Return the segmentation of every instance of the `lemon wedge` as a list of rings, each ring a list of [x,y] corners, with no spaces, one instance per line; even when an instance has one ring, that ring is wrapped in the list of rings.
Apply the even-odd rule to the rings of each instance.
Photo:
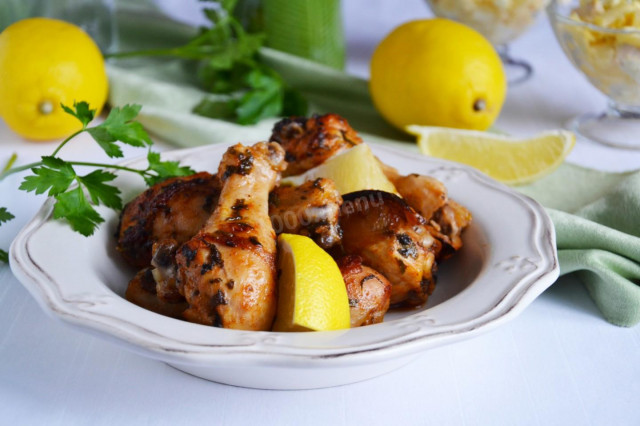
[[[305,236],[289,234],[281,234],[278,238],[279,259],[278,264],[280,272],[278,287],[278,301],[276,319],[273,327],[273,331],[321,331],[345,329],[350,327],[350,311],[346,287],[340,271],[337,265],[330,255],[321,248],[311,239]]]
[[[408,132],[417,136],[419,149],[423,154],[467,164],[502,182],[513,185],[529,183],[551,172],[561,164],[575,145],[575,137],[572,132],[561,130],[547,131],[530,138],[520,139],[505,135],[486,132],[412,125],[405,128]]]
[[[358,145],[330,158],[322,164],[299,175],[283,178],[281,183],[298,186],[308,180],[313,180],[320,177],[332,179],[335,183],[338,191],[343,194],[366,189],[380,190],[397,194],[395,187],[385,175],[369,146],[363,143]]]

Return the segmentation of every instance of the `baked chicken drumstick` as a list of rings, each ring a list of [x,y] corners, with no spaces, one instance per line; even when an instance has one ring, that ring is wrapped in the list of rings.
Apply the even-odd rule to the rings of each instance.
[[[275,313],[276,305],[276,247],[275,234],[268,213],[268,194],[279,181],[281,171],[285,168],[284,151],[278,144],[261,142],[249,147],[238,144],[229,148],[223,157],[218,170],[218,177],[223,184],[218,205],[200,232],[176,250],[177,286],[189,305],[183,315],[189,321],[226,328],[250,330],[270,330]]]

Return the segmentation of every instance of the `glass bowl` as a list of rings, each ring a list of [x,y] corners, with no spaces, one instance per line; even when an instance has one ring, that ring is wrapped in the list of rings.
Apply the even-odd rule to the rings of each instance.
[[[596,0],[573,0],[560,2],[553,0],[547,10],[556,36],[562,48],[569,59],[599,91],[608,97],[609,104],[605,111],[596,114],[590,113],[584,114],[571,120],[569,126],[573,131],[590,140],[618,147],[640,149],[640,28],[612,28],[596,25],[585,20],[601,19],[609,25],[629,25],[629,20],[622,12],[618,23],[612,17],[613,13],[602,6],[603,2]],[[623,1],[604,0],[609,4],[626,5],[631,4]],[[589,16],[582,15],[582,20],[579,13],[589,13]],[[640,6],[637,13],[640,18]]]
[[[508,50],[508,44],[522,34],[534,21],[538,13],[547,6],[549,0],[427,0],[434,14],[438,16],[460,22],[477,30],[495,46],[503,61],[510,85],[525,81],[532,75],[533,69],[528,62],[511,57]]]

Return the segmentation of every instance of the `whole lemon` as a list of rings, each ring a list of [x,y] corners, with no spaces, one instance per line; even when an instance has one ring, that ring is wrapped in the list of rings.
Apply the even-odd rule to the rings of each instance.
[[[506,93],[506,80],[501,61],[491,44],[475,30],[454,21],[439,18],[412,21],[401,25],[393,31],[378,45],[371,60],[370,91],[376,108],[390,123],[401,129],[411,124],[485,130],[495,121],[502,107]]]
[[[99,113],[105,103],[108,91],[108,83],[103,57],[93,40],[79,27],[63,21],[45,18],[29,18],[10,25],[0,35],[0,115],[11,129],[27,139],[48,140],[64,137],[81,128],[80,121],[62,111],[61,103],[71,106],[74,102],[85,101]]]

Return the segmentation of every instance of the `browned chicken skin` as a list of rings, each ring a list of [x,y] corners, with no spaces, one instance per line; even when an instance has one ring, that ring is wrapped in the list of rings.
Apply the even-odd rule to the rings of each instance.
[[[362,264],[362,258],[358,256],[344,256],[337,261],[338,265],[342,274],[346,287],[349,300],[351,328],[367,325],[379,323],[383,321],[385,314],[389,308],[392,286],[384,276],[372,268]]]
[[[366,190],[343,195],[344,202],[341,211],[340,225],[343,231],[342,245],[346,253],[360,255],[365,263],[381,273],[392,283],[391,304],[414,306],[424,303],[435,287],[435,253],[439,251],[440,244],[430,233],[423,218],[402,199],[394,194],[381,191]]]
[[[330,248],[340,242],[342,234],[338,222],[342,199],[332,179],[319,178],[312,181],[308,181],[297,187],[287,186],[278,187],[270,194],[269,203],[269,213],[276,233],[292,233],[308,236],[314,240],[317,244],[326,249]]]
[[[172,239],[181,244],[193,236],[204,224],[217,204],[220,191],[220,184],[217,177],[205,172],[201,172],[190,176],[173,178],[152,186],[125,206],[121,214],[117,234],[117,249],[128,264],[140,268],[150,266],[153,242],[164,239]]]
[[[412,207],[426,219],[430,220],[437,211],[448,203],[447,191],[443,183],[432,177],[415,174],[409,175],[400,177],[393,182],[398,192],[405,200]]]
[[[158,299],[165,302],[174,303],[185,300],[177,286],[177,278],[175,256],[179,245],[174,239],[166,239],[155,242],[152,250],[153,254],[151,263],[152,265],[152,274],[156,284],[156,292]]]
[[[443,183],[432,177],[416,174],[412,174],[405,176],[400,175],[396,169],[380,162],[385,174],[394,185],[405,201],[426,219],[429,223],[428,227],[433,236],[437,238],[442,244],[442,249],[436,254],[438,261],[450,257],[453,253],[461,248],[463,243],[461,237],[462,231],[471,223],[472,215],[468,210],[448,197],[446,188]]]
[[[444,246],[442,252],[438,258],[445,259],[449,257],[456,251],[462,247],[463,243],[461,236],[462,232],[468,227],[472,219],[471,213],[463,206],[449,198],[448,203],[434,213],[431,222],[432,226],[436,231],[431,233],[442,241]]]
[[[326,114],[324,115],[315,115],[309,118],[303,117],[286,118],[275,124],[270,141],[275,141],[282,145],[286,152],[286,159],[289,164],[284,174],[286,176],[299,174],[322,163],[330,157],[363,142],[361,139],[349,125],[345,119],[336,114]]]
[[[262,142],[249,147],[238,144],[229,148],[223,157],[219,167],[218,175],[223,185],[218,205],[205,225],[197,234],[178,249],[176,256],[178,287],[189,305],[183,316],[189,321],[227,328],[250,330],[270,330],[275,313],[276,303],[276,249],[275,234],[268,213],[268,194],[279,181],[281,171],[285,168],[284,151],[279,144]]]
[[[184,299],[173,301],[165,301],[159,298],[156,289],[156,282],[153,275],[152,268],[148,267],[141,270],[136,275],[129,283],[128,287],[125,294],[126,299],[139,306],[159,314],[175,318],[181,318],[184,311],[188,306]]]

